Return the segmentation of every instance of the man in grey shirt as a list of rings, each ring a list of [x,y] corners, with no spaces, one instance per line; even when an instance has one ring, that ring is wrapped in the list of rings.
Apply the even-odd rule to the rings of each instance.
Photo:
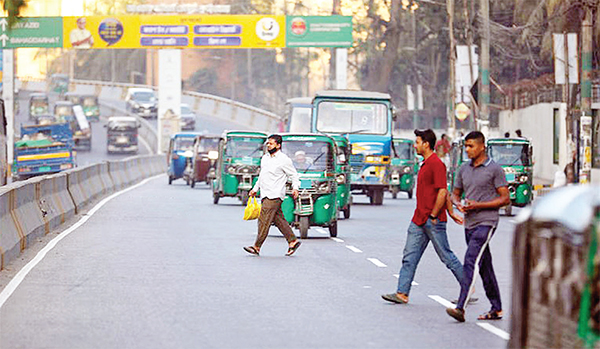
[[[475,273],[480,272],[486,294],[492,306],[490,311],[479,316],[477,320],[497,320],[502,318],[502,308],[499,288],[492,264],[492,260],[489,243],[495,231],[499,218],[499,208],[510,203],[508,186],[503,169],[491,159],[487,157],[485,145],[485,137],[481,132],[472,131],[465,138],[465,150],[471,161],[464,164],[459,169],[455,180],[452,199],[457,208],[466,215],[464,221],[466,240],[468,245],[463,265],[464,273],[460,294],[456,308],[447,308],[447,314],[460,322],[464,322],[465,306],[475,285]],[[460,199],[464,192],[466,200],[461,204]]]

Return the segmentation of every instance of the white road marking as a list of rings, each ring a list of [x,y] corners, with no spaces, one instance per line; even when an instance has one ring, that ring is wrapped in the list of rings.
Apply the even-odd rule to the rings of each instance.
[[[440,296],[436,295],[429,295],[428,297],[441,304],[447,308],[455,308],[455,305],[453,304],[449,301],[445,299]]]
[[[383,263],[379,260],[375,258],[367,258],[367,260],[368,260],[378,267],[383,268],[387,267],[387,265]]]
[[[370,289],[373,287],[369,286],[363,286],[364,289]]]
[[[484,323],[478,322],[477,325],[490,332],[502,338],[503,339],[508,341],[510,338],[510,334],[488,323]]]
[[[331,240],[332,240],[339,243],[343,243],[345,241],[339,238],[332,237]]]
[[[78,221],[49,242],[46,246],[39,251],[36,256],[21,269],[2,291],[0,294],[0,308],[5,304],[8,299],[14,292],[28,274],[60,241],[83,225],[101,208],[107,203],[113,199],[129,191],[137,188],[145,184],[149,181],[159,177],[164,176],[164,174],[160,174],[146,179],[139,183],[130,187],[115,193],[103,199]]]
[[[321,234],[325,235],[329,235],[329,234],[325,229],[321,228],[315,228],[315,230]]]
[[[346,245],[346,249],[347,248],[352,251],[356,253],[361,253],[364,252],[359,249],[355,247],[350,245]]]

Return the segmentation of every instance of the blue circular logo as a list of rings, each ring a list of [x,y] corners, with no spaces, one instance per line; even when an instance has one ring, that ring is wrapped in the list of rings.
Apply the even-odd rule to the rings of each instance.
[[[102,21],[99,26],[98,31],[100,38],[107,43],[107,46],[110,46],[118,42],[122,38],[124,33],[124,29],[122,23],[116,19],[112,18],[107,18]]]

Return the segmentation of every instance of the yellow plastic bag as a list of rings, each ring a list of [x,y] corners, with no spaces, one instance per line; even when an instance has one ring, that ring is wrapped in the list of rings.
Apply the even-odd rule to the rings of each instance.
[[[248,201],[244,212],[244,216],[243,219],[246,220],[253,220],[258,219],[261,209],[261,205],[258,201],[257,203],[256,197],[250,197]]]

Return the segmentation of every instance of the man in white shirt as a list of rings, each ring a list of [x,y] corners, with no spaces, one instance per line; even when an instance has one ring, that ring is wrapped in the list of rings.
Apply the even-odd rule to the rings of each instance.
[[[291,256],[301,244],[297,239],[285,218],[281,209],[282,202],[285,198],[286,186],[288,179],[292,180],[293,196],[296,201],[299,194],[298,188],[300,183],[298,174],[290,158],[281,151],[282,139],[281,135],[271,135],[267,140],[267,149],[268,153],[263,156],[261,160],[261,167],[259,177],[255,185],[249,194],[253,198],[260,189],[262,204],[260,215],[258,219],[258,235],[254,246],[243,247],[245,251],[251,254],[259,255],[260,249],[268,234],[271,224],[274,223],[287,240],[289,245],[288,251],[285,256]]]
[[[86,19],[83,17],[77,19],[77,27],[79,28],[73,29],[70,33],[70,42],[74,48],[85,49],[91,48],[93,46],[94,42],[91,32],[85,28],[86,23]]]

